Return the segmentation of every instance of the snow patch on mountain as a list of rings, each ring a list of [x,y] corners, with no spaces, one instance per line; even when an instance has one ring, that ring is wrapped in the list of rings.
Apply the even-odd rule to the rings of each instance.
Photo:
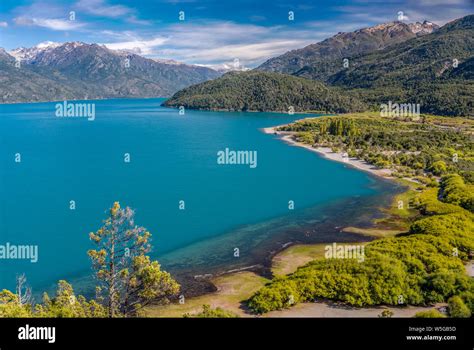
[[[35,46],[30,48],[21,47],[7,52],[16,59],[29,62],[35,59],[38,54],[44,51],[51,50],[62,45],[61,43],[52,42],[47,40],[46,42],[42,42]]]

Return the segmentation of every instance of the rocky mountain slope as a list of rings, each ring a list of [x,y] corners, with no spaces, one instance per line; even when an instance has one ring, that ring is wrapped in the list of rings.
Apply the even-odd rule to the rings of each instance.
[[[269,71],[295,75],[318,80],[326,80],[327,77],[343,69],[343,59],[348,58],[350,63],[350,58],[354,56],[367,53],[386,48],[392,45],[400,43],[410,39],[422,36],[436,31],[439,27],[435,24],[425,21],[425,22],[408,24],[401,22],[391,22],[346,33],[339,33],[332,37],[318,43],[312,44],[301,49],[290,51],[282,55],[268,60],[256,69],[262,71]]]
[[[145,58],[136,54],[111,50],[101,45],[76,42],[69,42],[64,44],[44,43],[32,48],[19,48],[8,53],[4,50],[0,51],[0,101],[5,103],[58,100],[69,99],[94,99],[128,97],[166,97],[187,86],[218,77],[219,73],[211,69],[203,67]],[[19,61],[20,67],[14,64]]]

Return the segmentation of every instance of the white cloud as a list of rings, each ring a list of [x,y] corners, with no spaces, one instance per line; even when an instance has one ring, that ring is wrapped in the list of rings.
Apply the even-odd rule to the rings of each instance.
[[[175,24],[162,29],[159,36],[150,31],[146,34],[140,34],[129,31],[120,32],[104,31],[99,34],[103,37],[107,37],[111,40],[103,44],[110,49],[127,50],[158,58],[173,59],[190,63],[205,65],[220,65],[238,59],[242,66],[254,66],[273,56],[281,54],[292,49],[299,48],[324,38],[324,37],[311,31],[283,26],[268,27],[250,24],[239,24],[228,21],[202,21],[198,23]]]
[[[76,4],[77,9],[91,15],[115,19],[123,19],[127,22],[132,24],[141,25],[149,25],[152,23],[150,21],[144,20],[137,17],[137,13],[136,9],[122,5],[113,5],[109,4],[104,0],[79,0]]]
[[[41,27],[59,31],[64,31],[75,30],[84,27],[85,23],[78,21],[73,21],[69,20],[69,15],[70,9],[66,8],[63,6],[52,0],[44,0],[40,1],[33,1],[27,6],[20,6],[12,10],[13,21],[16,25],[23,26]]]
[[[8,28],[8,23],[4,21],[1,21],[0,23],[0,27],[6,28],[7,26]]]
[[[121,50],[134,52],[141,55],[149,55],[153,53],[154,48],[162,45],[169,39],[161,37],[157,37],[152,39],[146,40],[141,40],[137,39],[128,41],[112,43],[104,43],[103,45],[112,50]]]
[[[136,17],[138,16],[134,15],[130,15],[126,20],[127,22],[132,24],[147,25],[151,25],[152,23],[151,21],[143,20]]]
[[[163,50],[168,57],[179,56],[185,61],[206,63],[212,65],[212,63],[219,65],[223,62],[228,62],[237,59],[245,66],[252,66],[262,62],[269,58],[283,53],[295,48],[299,48],[308,44],[303,40],[271,40],[273,41],[245,44],[239,44],[213,47],[202,50],[181,48]]]
[[[30,1],[30,4],[27,6],[20,6],[15,8],[12,12],[15,17],[23,17],[46,18],[58,18],[65,17],[69,10],[67,12],[63,6],[51,0],[43,0],[41,1]]]
[[[110,5],[106,4],[104,0],[79,0],[76,5],[78,9],[93,15],[105,17],[114,18],[120,17],[131,14],[135,11],[128,7],[121,5]]]
[[[14,19],[15,24],[22,26],[37,26],[59,31],[65,31],[72,30],[80,28],[84,26],[84,24],[76,21],[65,20],[61,19],[45,18],[33,18],[24,16],[20,16],[15,18]]]

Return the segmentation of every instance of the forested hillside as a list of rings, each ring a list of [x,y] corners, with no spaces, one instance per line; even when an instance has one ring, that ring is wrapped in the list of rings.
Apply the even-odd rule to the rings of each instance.
[[[195,85],[180,91],[164,103],[164,105],[177,107],[182,106],[193,109],[227,110],[232,111],[275,111],[288,112],[292,109],[297,112],[311,110],[326,112],[348,112],[365,110],[367,106],[362,102],[340,89],[327,86],[319,82],[277,73],[250,71],[246,72],[230,72],[220,78],[201,84]]]

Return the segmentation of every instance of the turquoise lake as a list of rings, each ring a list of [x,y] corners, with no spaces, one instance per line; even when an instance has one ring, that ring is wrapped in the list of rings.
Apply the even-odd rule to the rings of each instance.
[[[164,267],[181,275],[213,273],[217,269],[230,269],[268,263],[269,254],[288,242],[313,241],[354,240],[358,238],[340,232],[340,227],[355,222],[367,222],[398,188],[394,185],[340,163],[327,160],[313,152],[286,144],[276,136],[262,133],[261,128],[287,123],[307,116],[272,113],[243,113],[188,111],[180,116],[177,110],[160,107],[163,99],[95,101],[96,115],[94,122],[83,118],[59,118],[55,116],[55,103],[0,105],[0,244],[38,245],[38,260],[35,264],[24,260],[0,260],[0,288],[14,288],[16,274],[25,273],[34,291],[40,292],[61,279],[75,280],[91,274],[87,250],[93,247],[87,235],[99,228],[113,202],[117,201],[136,210],[136,224],[146,227],[153,235],[153,256],[158,258]],[[218,165],[216,152],[227,149],[257,151],[257,168],[251,168],[247,165]],[[295,209],[290,211],[287,204],[290,200],[295,202]],[[179,210],[179,200],[185,200],[185,210]],[[124,153],[130,153],[130,163],[124,162]],[[75,200],[76,210],[70,210],[70,200]],[[15,162],[16,153],[21,154],[21,162]],[[234,256],[235,248],[239,249],[239,257]]]

